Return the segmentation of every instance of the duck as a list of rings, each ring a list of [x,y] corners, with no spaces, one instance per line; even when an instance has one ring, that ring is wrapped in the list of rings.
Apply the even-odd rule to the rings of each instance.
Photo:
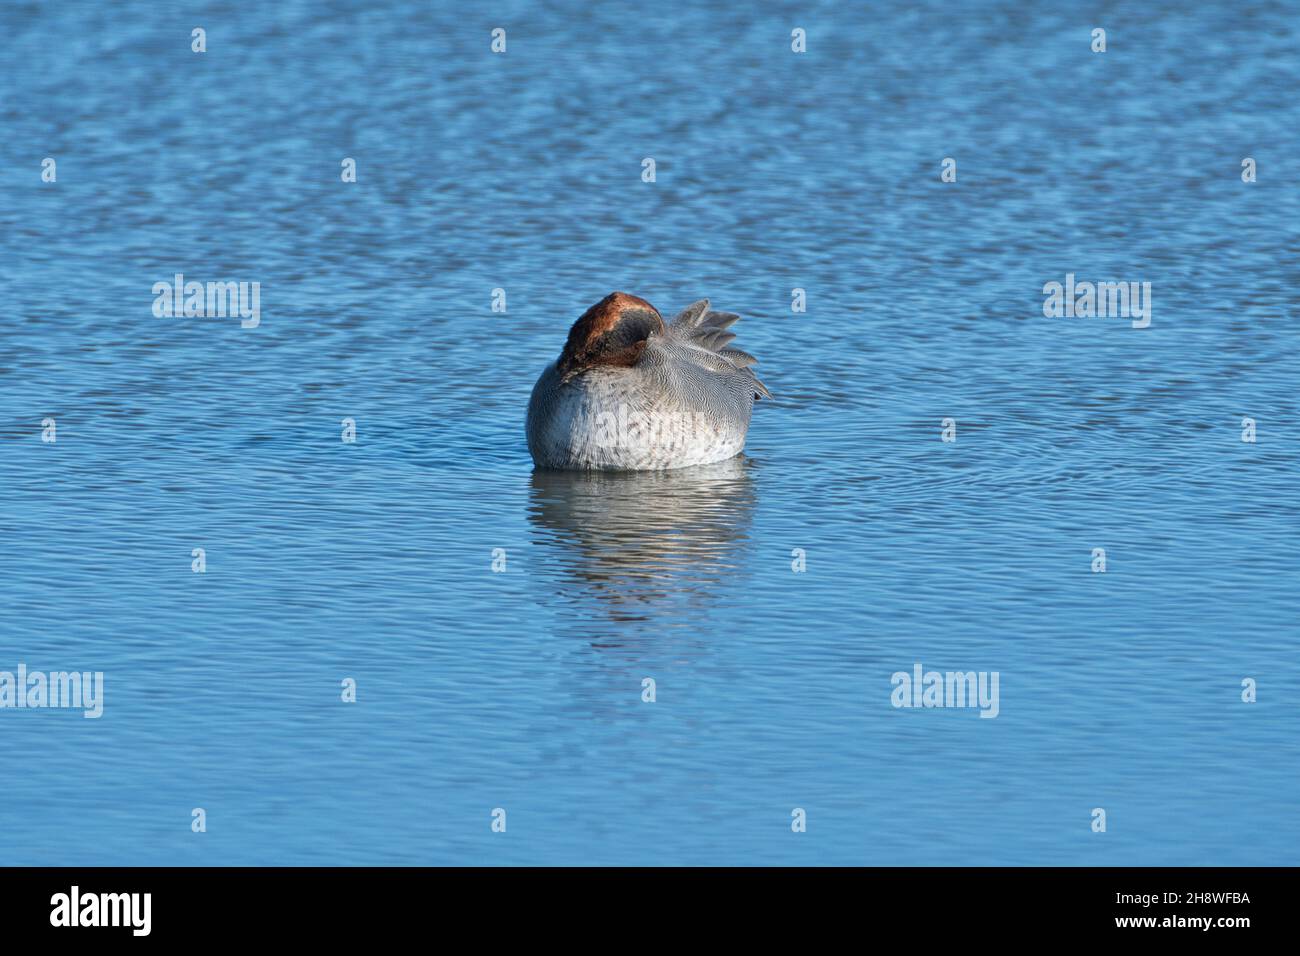
[[[559,357],[544,369],[531,392],[526,421],[527,445],[537,468],[601,471],[657,471],[716,463],[737,456],[744,448],[754,402],[772,396],[751,368],[758,362],[751,354],[729,345],[736,335],[728,330],[740,317],[735,313],[711,311],[709,299],[696,300],[667,323],[647,299],[615,291],[587,309],[571,327]]]

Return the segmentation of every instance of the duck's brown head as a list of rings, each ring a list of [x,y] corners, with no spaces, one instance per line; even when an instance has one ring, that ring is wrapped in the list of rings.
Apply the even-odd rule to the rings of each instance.
[[[635,364],[640,357],[650,336],[666,332],[664,322],[657,310],[647,300],[621,292],[614,292],[589,308],[572,326],[557,365],[561,378],[568,378],[594,366],[628,367]]]

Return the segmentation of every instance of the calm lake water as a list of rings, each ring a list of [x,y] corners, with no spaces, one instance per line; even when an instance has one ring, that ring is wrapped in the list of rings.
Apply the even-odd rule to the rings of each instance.
[[[9,4],[0,16],[0,295],[0,669],[103,671],[104,713],[4,709],[3,862],[19,864],[682,863],[977,864],[1300,864],[1298,315],[1300,27],[1294,4],[1082,5],[1072,13],[1010,4],[788,4],[742,18],[724,6],[554,2],[463,10],[449,4]],[[621,477],[533,473],[522,430],[529,389],[583,309],[615,288],[644,296],[668,314],[701,297],[745,317],[735,329],[776,399],[758,404],[744,458],[689,472]],[[999,711],[894,708],[891,675],[915,667],[1000,674]],[[225,317],[154,317],[152,286],[174,276],[260,283],[260,326]],[[1150,282],[1152,319],[1044,317],[1045,282]],[[507,30],[507,52],[491,53],[492,28]],[[1091,52],[1093,27],[1107,29],[1107,52]]]

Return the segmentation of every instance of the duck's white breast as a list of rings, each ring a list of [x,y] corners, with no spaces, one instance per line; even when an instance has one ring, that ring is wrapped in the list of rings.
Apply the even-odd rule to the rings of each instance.
[[[646,386],[643,378],[627,370],[596,370],[562,386],[551,367],[537,383],[529,409],[528,433],[530,452],[541,467],[613,470],[647,470],[677,468],[726,460],[743,450],[746,429],[675,400],[670,390]]]

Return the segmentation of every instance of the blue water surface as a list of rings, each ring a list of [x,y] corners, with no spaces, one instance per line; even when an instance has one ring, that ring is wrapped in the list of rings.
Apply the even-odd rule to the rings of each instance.
[[[0,669],[103,671],[104,711],[1,709],[0,860],[14,864],[1294,864],[1300,861],[1300,527],[1297,317],[1300,312],[1300,17],[1295,4],[1257,3],[662,4],[552,3],[7,3],[0,27]],[[776,399],[758,403],[744,458],[688,472],[604,477],[533,472],[521,428],[530,387],[583,309],[616,288],[646,297],[669,315],[701,296],[744,317],[735,329]],[[1000,710],[894,708],[891,675],[916,666],[1000,674]],[[175,276],[260,283],[260,326],[229,317],[155,317],[152,286]],[[1044,316],[1044,284],[1078,280],[1150,282],[1152,321]]]

